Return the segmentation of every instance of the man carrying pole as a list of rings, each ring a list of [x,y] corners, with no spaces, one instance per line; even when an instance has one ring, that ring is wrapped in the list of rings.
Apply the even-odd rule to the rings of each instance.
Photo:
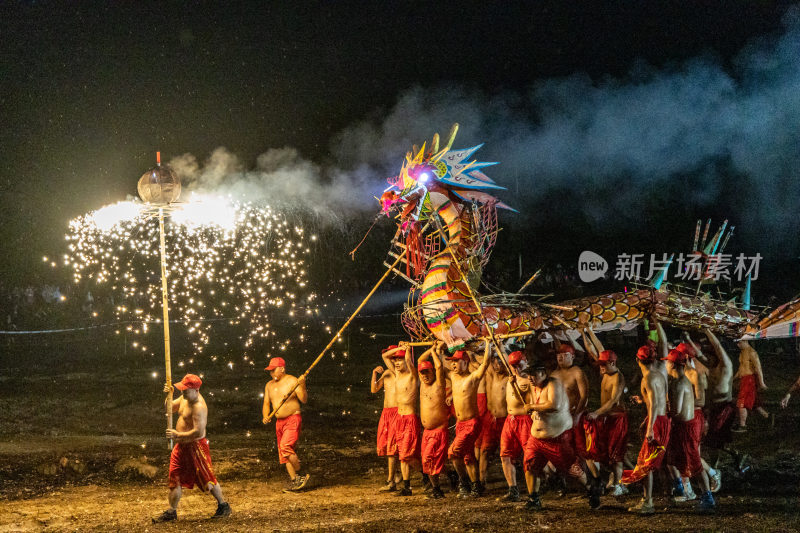
[[[310,477],[308,473],[302,475],[300,461],[295,451],[295,447],[302,428],[301,409],[300,403],[307,403],[307,394],[304,375],[298,378],[285,373],[285,362],[283,358],[273,357],[265,369],[269,371],[272,378],[265,386],[264,402],[262,412],[264,425],[269,422],[269,407],[279,405],[276,409],[276,432],[279,460],[281,464],[285,464],[292,484],[285,491],[299,491],[306,487]],[[285,399],[288,394],[289,398]]]

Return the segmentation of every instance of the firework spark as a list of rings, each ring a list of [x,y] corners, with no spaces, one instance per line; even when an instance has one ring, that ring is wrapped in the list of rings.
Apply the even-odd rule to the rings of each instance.
[[[189,202],[170,207],[166,226],[167,252],[167,276],[170,309],[184,325],[197,354],[209,344],[212,320],[220,320],[243,329],[240,339],[246,352],[259,344],[269,350],[283,350],[304,340],[305,326],[293,329],[301,334],[294,338],[281,336],[273,324],[287,317],[293,321],[319,314],[316,294],[308,289],[306,259],[310,251],[304,229],[288,221],[268,206],[239,202],[223,197],[193,195]],[[126,328],[131,334],[146,334],[153,324],[160,323],[161,296],[157,222],[153,216],[153,208],[136,201],[126,201],[107,206],[70,221],[67,235],[68,253],[63,256],[63,265],[70,268],[74,282],[106,296],[113,304],[115,319],[131,323]],[[136,341],[134,348],[147,352],[147,347]],[[253,366],[253,358],[243,358]]]

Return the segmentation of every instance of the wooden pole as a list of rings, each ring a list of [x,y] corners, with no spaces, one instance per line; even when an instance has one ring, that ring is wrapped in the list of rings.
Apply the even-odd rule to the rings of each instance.
[[[170,387],[168,394],[166,406],[167,429],[173,429],[172,407],[173,399],[172,379],[171,374],[169,320],[168,311],[168,291],[166,277],[166,259],[163,209],[159,207],[160,256],[161,264],[162,298],[164,340],[165,354],[165,381]],[[170,438],[168,445],[170,450],[173,446],[173,442]]]
[[[308,368],[301,376],[305,378],[310,372],[321,360],[326,353],[349,325],[387,277],[400,262],[407,252],[405,249],[401,254],[399,254],[395,261],[378,281],[352,314]],[[266,423],[270,422],[277,412],[292,395],[300,384],[299,380],[282,399],[278,406],[266,417]]]

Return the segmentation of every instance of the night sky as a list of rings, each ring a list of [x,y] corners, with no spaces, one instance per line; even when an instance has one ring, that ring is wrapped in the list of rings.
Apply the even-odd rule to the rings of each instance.
[[[608,247],[649,243],[660,237],[668,242],[674,233],[689,241],[697,217],[740,218],[742,246],[754,253],[766,232],[777,272],[791,272],[797,261],[796,227],[755,213],[792,212],[798,193],[776,197],[776,204],[748,197],[750,189],[774,178],[773,191],[796,189],[800,124],[796,63],[780,59],[800,55],[791,37],[798,26],[789,2],[332,2],[130,3],[4,2],[0,10],[0,149],[2,156],[2,269],[6,280],[22,279],[43,253],[58,251],[68,219],[135,193],[137,177],[154,163],[156,149],[168,160],[189,153],[202,163],[220,146],[246,170],[256,166],[256,158],[272,149],[294,148],[300,161],[313,165],[307,178],[335,187],[339,173],[352,177],[345,184],[362,184],[373,178],[378,190],[393,167],[398,167],[408,142],[420,142],[457,121],[464,125],[463,143],[488,141],[485,158],[502,162],[490,175],[515,193],[504,198],[524,212],[506,224],[541,229],[535,245],[569,251],[591,245],[587,241],[564,247],[562,240],[602,239],[607,227]],[[658,131],[660,123],[650,109],[629,117],[624,111],[678,86],[679,109],[654,105],[671,129],[677,116],[692,117],[694,101],[725,101],[727,141],[689,158],[703,134],[703,121],[686,126],[686,146],[648,149],[639,157],[625,142],[585,148],[588,128],[573,138],[553,132],[580,130],[563,124],[618,124],[632,139],[640,136],[628,125],[639,121]],[[754,144],[747,138],[750,119],[776,135],[766,144],[783,149],[753,153],[736,149]],[[766,178],[758,174],[764,160],[773,164]],[[707,136],[719,138],[715,126],[710,124]],[[376,207],[352,205],[353,213]],[[574,161],[558,155],[575,152]],[[789,239],[776,238],[783,227]]]

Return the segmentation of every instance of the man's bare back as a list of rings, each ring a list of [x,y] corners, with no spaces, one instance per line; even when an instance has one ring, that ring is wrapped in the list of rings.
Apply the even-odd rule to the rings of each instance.
[[[508,380],[508,376],[501,367],[497,368],[501,363],[493,361],[488,369],[485,377],[487,400],[487,408],[490,414],[496,418],[502,418],[507,416],[507,406],[506,391]]]
[[[686,377],[684,374],[679,377],[670,380],[669,387],[670,390],[669,397],[670,418],[683,422],[688,422],[694,418],[694,391],[690,381]]]
[[[641,385],[641,391],[642,397],[647,407],[649,420],[646,435],[647,440],[654,437],[653,427],[655,422],[655,417],[666,415],[667,384],[663,374],[657,369],[650,371],[644,370]]]

